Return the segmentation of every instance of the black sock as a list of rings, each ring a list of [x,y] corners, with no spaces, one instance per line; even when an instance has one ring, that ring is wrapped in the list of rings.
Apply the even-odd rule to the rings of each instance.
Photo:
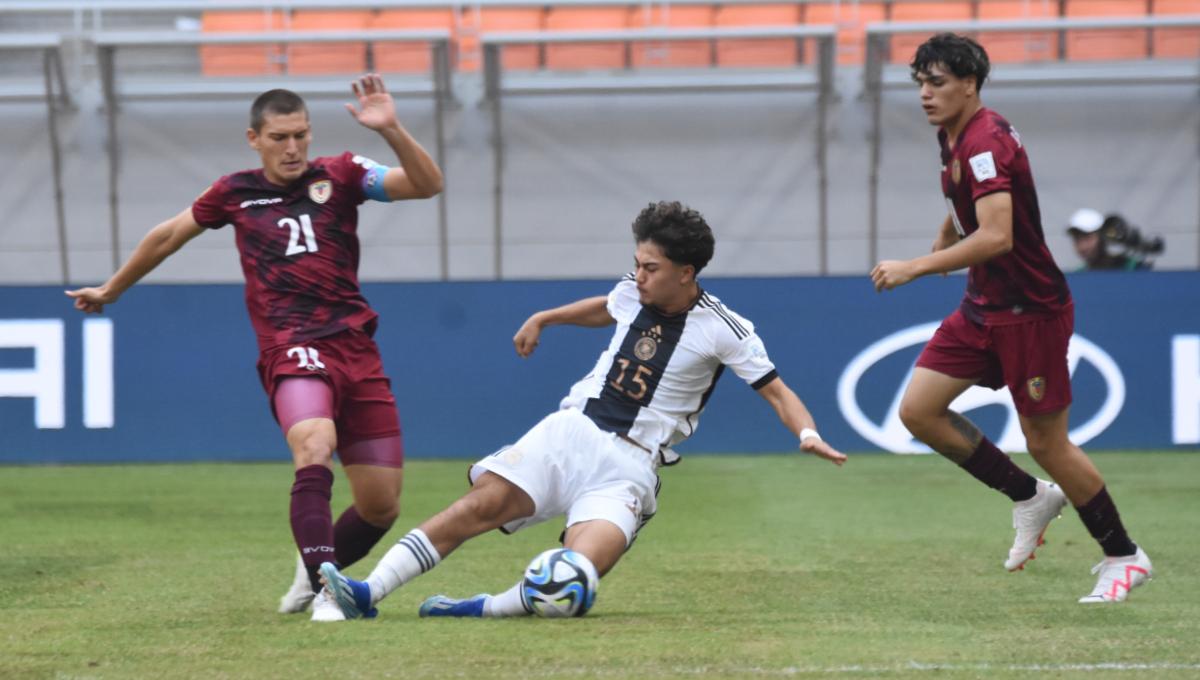
[[[990,441],[985,436],[971,456],[959,466],[984,484],[1005,494],[1014,502],[1028,500],[1036,494],[1037,480],[1019,467]]]
[[[1085,526],[1100,545],[1105,555],[1111,557],[1135,555],[1137,547],[1128,536],[1115,505],[1104,486],[1100,491],[1084,505],[1076,508]]]

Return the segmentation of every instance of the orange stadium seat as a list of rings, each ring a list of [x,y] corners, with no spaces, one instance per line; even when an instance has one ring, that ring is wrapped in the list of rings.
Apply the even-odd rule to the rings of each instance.
[[[457,58],[454,52],[457,24],[454,10],[447,7],[426,9],[398,9],[382,10],[371,19],[369,26],[372,30],[406,30],[439,29],[449,31],[451,35],[451,67]],[[374,70],[381,72],[427,72],[431,69],[432,55],[430,45],[422,43],[383,43],[373,44]]]
[[[716,55],[718,65],[725,67],[737,67],[794,66],[798,60],[798,41],[790,39],[724,39],[717,41]],[[724,5],[717,10],[714,20],[716,26],[725,28],[755,26],[793,26],[803,23],[800,5],[777,4],[773,5]]]
[[[545,62],[547,68],[560,70],[623,69],[626,65],[626,43],[584,43],[572,44],[546,45]],[[545,17],[545,29],[552,31],[613,30],[628,28],[628,13],[626,7],[580,7],[550,6]]]
[[[264,44],[260,45],[206,45],[199,48],[201,71],[204,76],[242,76],[279,74],[282,70],[282,56],[277,45]],[[282,15],[278,12],[250,11],[232,11],[228,12],[203,12],[201,26],[203,32],[256,32],[282,29]]]
[[[977,38],[986,50],[992,63],[1032,62],[1057,59],[1057,31],[1041,32],[981,32]],[[1057,2],[1049,3],[1042,0],[987,0],[978,4],[978,19],[983,20],[1010,20],[1055,18],[1059,15]]]
[[[1147,31],[1143,29],[1114,29],[1110,30],[1073,30],[1066,33],[1066,57],[1071,60],[1114,60],[1145,59],[1148,55]],[[1067,0],[1065,16],[1071,18],[1098,17],[1141,17],[1148,13],[1148,0]]]
[[[512,7],[480,7],[464,12],[464,28],[460,40],[461,67],[465,70],[477,70],[480,66],[480,60],[478,36],[491,32],[537,31],[544,29],[544,13],[542,8]],[[516,45],[502,47],[501,59],[504,70],[537,70],[541,67],[540,47],[536,45],[521,46]]]
[[[839,64],[860,64],[864,61],[865,51],[865,32],[867,24],[886,20],[885,4],[876,2],[862,2],[857,4],[829,2],[806,5],[805,16],[805,23],[811,25],[832,24],[838,26],[837,41],[837,60]]]
[[[288,73],[309,75],[322,74],[348,74],[361,73],[366,70],[366,44],[361,42],[294,44],[288,48]],[[367,29],[372,15],[371,11],[342,11],[298,10],[293,13],[291,27],[294,31],[359,31]]]
[[[633,44],[630,49],[633,67],[708,67],[712,65],[712,46],[709,40]],[[714,7],[701,5],[648,5],[630,7],[628,24],[634,28],[711,28],[714,21]]]
[[[892,3],[890,21],[956,21],[972,19],[972,11],[970,2],[948,1],[944,2],[906,1],[902,0]],[[891,40],[890,63],[907,64],[911,62],[918,46],[930,36],[922,34],[899,34],[893,36]]]
[[[1154,58],[1180,58],[1195,59],[1200,56],[1200,29],[1154,29],[1152,48]],[[1166,16],[1183,14],[1200,15],[1200,0],[1154,0],[1153,9],[1155,16]]]

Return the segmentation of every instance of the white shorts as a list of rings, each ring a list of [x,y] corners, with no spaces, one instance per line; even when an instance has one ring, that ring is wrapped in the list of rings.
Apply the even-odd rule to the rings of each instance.
[[[627,546],[632,543],[638,531],[656,512],[656,494],[658,479],[651,454],[614,434],[600,430],[592,420],[576,409],[564,409],[547,416],[511,446],[505,447],[474,464],[470,471],[471,483],[488,470],[519,486],[535,503],[535,515],[505,524],[501,529],[508,533],[566,514],[566,526],[597,519],[607,520],[624,531]]]

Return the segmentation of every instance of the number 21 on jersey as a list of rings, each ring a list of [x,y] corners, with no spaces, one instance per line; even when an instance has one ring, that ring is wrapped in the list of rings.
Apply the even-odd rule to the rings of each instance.
[[[289,256],[318,251],[317,241],[309,214],[301,214],[298,221],[290,217],[281,218],[276,225],[281,228],[288,228],[290,232],[290,237],[285,255]],[[303,235],[303,243],[300,242]]]

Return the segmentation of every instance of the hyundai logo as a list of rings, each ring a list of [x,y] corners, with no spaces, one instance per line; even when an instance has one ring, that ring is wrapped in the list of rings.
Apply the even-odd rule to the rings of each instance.
[[[894,354],[916,345],[923,345],[932,337],[941,322],[931,322],[900,330],[870,345],[851,360],[840,377],[837,391],[839,407],[847,422],[864,438],[883,449],[896,453],[930,453],[931,449],[913,438],[899,418],[899,404],[912,374],[911,366],[898,386],[881,422],[875,422],[864,413],[857,400],[858,383],[872,367]],[[1106,386],[1106,395],[1097,413],[1070,431],[1070,439],[1081,446],[1102,432],[1117,418],[1125,399],[1125,381],[1120,369],[1111,356],[1094,343],[1075,334],[1070,341],[1068,351],[1068,367],[1072,377],[1081,361],[1087,361],[1099,372]],[[1008,411],[1002,434],[993,441],[1004,451],[1026,451],[1025,442],[1011,395],[1007,389],[995,390],[974,386],[958,397],[950,407],[961,414],[984,406],[1001,405]]]

